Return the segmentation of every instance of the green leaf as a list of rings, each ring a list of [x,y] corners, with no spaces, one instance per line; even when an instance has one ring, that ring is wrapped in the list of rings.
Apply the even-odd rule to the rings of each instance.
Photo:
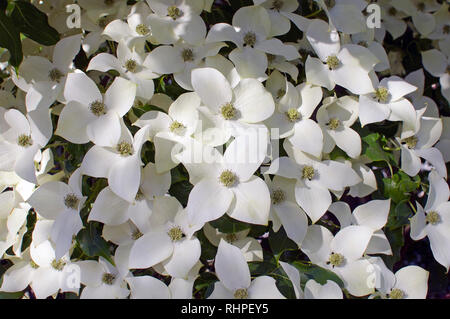
[[[300,262],[296,261],[291,264],[298,269],[303,279],[302,282],[306,283],[306,281],[310,279],[314,279],[314,280],[322,285],[326,284],[327,280],[331,280],[335,282],[342,288],[344,284],[340,278],[333,272],[324,268],[318,266],[313,264],[307,264]]]
[[[403,226],[409,224],[409,218],[412,217],[412,211],[408,203],[408,200],[404,200],[402,201],[396,205],[394,209],[391,209],[390,213],[388,217],[388,221],[386,227],[387,227],[392,230],[394,230]]]
[[[385,234],[391,246],[391,247],[393,254],[392,256],[384,255],[382,257],[387,267],[391,269],[392,270],[394,266],[401,258],[401,248],[403,247],[404,243],[403,231],[403,227],[394,230],[390,230],[389,228],[385,229]]]
[[[383,178],[384,192],[384,196],[392,199],[395,203],[399,203],[410,198],[411,194],[410,193],[416,190],[420,187],[420,177],[416,176],[413,181],[408,175],[401,171],[397,172],[399,173],[394,174],[392,178]]]
[[[215,220],[210,222],[211,226],[218,229],[220,232],[225,233],[234,233],[242,231],[250,228],[252,225],[247,223],[241,222],[230,217],[226,214],[223,215],[223,216],[218,219]]]
[[[10,17],[14,20],[14,23],[22,33],[31,39],[43,45],[50,46],[56,44],[60,38],[58,31],[51,27],[48,23],[48,19],[47,15],[39,10],[33,4],[23,1],[14,1],[15,5]]]
[[[78,233],[77,238],[78,243],[84,254],[90,257],[102,257],[109,261],[110,263],[114,265],[114,262],[111,256],[108,243],[102,238],[100,230],[100,224],[96,222],[90,222],[87,226]]]
[[[284,229],[284,227],[281,227],[277,233],[274,233],[272,229],[270,229],[269,236],[269,244],[274,255],[279,255],[282,253],[286,250],[297,250],[298,248],[297,244],[295,242],[288,238],[286,233]]]
[[[182,207],[186,207],[188,200],[189,194],[193,187],[193,185],[188,181],[184,181],[174,184],[172,184],[170,189],[169,190],[169,194],[174,197],[184,206]]]
[[[385,151],[382,147],[381,142],[381,135],[378,133],[371,133],[362,137],[362,151],[361,155],[364,155],[373,161],[384,161],[388,163],[392,161],[395,162],[393,155],[389,152]]]
[[[10,17],[6,16],[4,12],[0,12],[0,46],[9,50],[10,56],[9,63],[15,67],[19,66],[23,59],[22,44],[20,39],[20,35],[19,31],[16,27],[16,22],[11,19]]]
[[[19,292],[15,292],[11,293],[5,292],[0,292],[0,299],[21,299],[23,297],[24,293],[25,292],[21,291]]]

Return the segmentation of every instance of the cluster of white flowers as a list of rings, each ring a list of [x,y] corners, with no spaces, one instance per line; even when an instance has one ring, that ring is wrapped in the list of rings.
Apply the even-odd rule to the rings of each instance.
[[[429,272],[412,264],[393,272],[383,257],[393,255],[392,243],[384,231],[395,207],[389,195],[383,198],[376,172],[388,179],[400,172],[413,183],[420,173],[425,190],[404,205],[412,211],[403,228],[414,241],[427,237],[435,260],[448,271],[450,266],[450,206],[446,162],[450,161],[450,118],[442,116],[437,102],[425,95],[425,74],[434,80],[434,97],[439,96],[447,109],[450,98],[450,15],[448,2],[432,0],[377,0],[381,15],[380,27],[369,27],[368,0],[257,0],[236,10],[229,24],[215,20],[212,25],[208,21],[214,12],[232,10],[227,1],[199,0],[77,0],[81,10],[81,28],[69,29],[66,23],[68,0],[33,1],[62,36],[55,46],[43,47],[29,39],[23,39],[24,60],[16,70],[6,62],[0,64],[4,76],[0,92],[0,244],[2,257],[10,266],[2,276],[0,292],[26,292],[25,297],[45,298],[68,292],[87,298],[196,298],[195,281],[207,272],[214,276],[205,298],[287,298],[278,280],[284,277],[297,298],[426,298]],[[407,32],[428,41],[427,50],[421,50],[423,67],[405,75],[398,51],[385,47],[385,38],[400,39]],[[304,257],[296,261],[275,252],[275,265],[282,276],[254,273],[254,266],[268,259],[261,243],[281,232]],[[393,124],[396,130],[379,149],[390,157],[381,168],[382,160],[371,157],[363,139],[371,129]],[[194,186],[186,191],[186,204],[168,190],[180,179],[179,172],[185,172],[185,182]],[[325,281],[302,274],[302,267],[316,267],[330,276]],[[217,220],[248,227],[224,232],[217,224]],[[299,1],[318,10],[308,16],[300,15]],[[74,269],[79,271],[81,286],[70,285]],[[103,252],[89,255],[89,246],[107,245]],[[261,225],[265,230],[257,236],[250,232],[252,225]],[[297,42],[282,42],[287,33],[294,34]],[[162,93],[161,88],[178,87],[176,94]],[[205,258],[205,249],[213,249],[214,255]],[[76,152],[82,152],[75,163],[70,157]],[[392,169],[391,160],[400,164]]]

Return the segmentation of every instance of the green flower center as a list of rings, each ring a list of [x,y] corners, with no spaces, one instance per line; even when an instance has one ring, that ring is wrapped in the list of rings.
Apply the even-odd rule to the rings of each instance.
[[[327,56],[326,63],[328,66],[329,70],[335,70],[340,64],[340,60],[336,57],[338,56],[333,55],[328,57]]]
[[[100,101],[95,101],[90,104],[90,110],[95,116],[99,117],[105,114],[106,114],[106,108],[104,104]]]
[[[406,144],[409,149],[411,149],[415,148],[418,142],[418,141],[417,137],[413,136],[412,136],[410,137],[409,137],[405,139],[404,138],[404,143]]]
[[[176,227],[172,227],[168,232],[168,234],[170,238],[173,242],[181,240],[183,236],[183,233],[180,227],[178,226],[174,226]]]
[[[402,290],[396,288],[394,289],[393,289],[389,295],[389,299],[402,299],[404,298],[404,294]]]
[[[127,142],[123,141],[118,144],[117,145],[116,149],[119,154],[124,157],[125,157],[133,155],[134,152],[133,145]]]
[[[173,121],[170,126],[169,128],[171,132],[176,132],[181,130],[185,128],[185,126],[181,123],[177,121]]]
[[[255,33],[250,31],[245,34],[244,37],[243,42],[244,40],[244,45],[252,46],[253,47],[255,45],[256,41],[256,35]]]
[[[125,62],[125,68],[130,72],[135,73],[137,69],[137,63],[134,59],[130,59]]]
[[[192,50],[188,48],[184,48],[186,49],[183,49],[181,54],[184,62],[194,61],[194,54]]]
[[[58,82],[64,75],[59,69],[55,68],[53,68],[53,69],[49,71],[48,77],[49,77],[51,81]]]
[[[286,94],[286,91],[283,89],[279,89],[277,92],[277,97],[278,99],[282,97]]]
[[[143,235],[140,231],[136,229],[132,234],[132,236],[131,236],[133,240],[136,240],[143,236]]]
[[[73,209],[77,209],[79,204],[79,199],[75,194],[71,193],[72,194],[67,194],[64,199],[64,203],[67,208]]]
[[[141,201],[145,199],[145,196],[141,190],[142,189],[138,189],[138,191],[135,197],[136,202],[137,201]]]
[[[388,11],[388,15],[393,16],[395,16],[397,14],[397,10],[393,7],[391,7]]]
[[[25,148],[29,147],[33,145],[33,141],[30,135],[23,134],[18,137],[18,142],[17,140],[18,145]]]
[[[272,196],[272,203],[275,205],[280,203],[284,201],[285,199],[285,193],[280,189],[273,191]]]
[[[107,16],[104,16],[100,17],[97,21],[97,25],[101,28],[105,28],[112,20],[112,18],[111,17],[106,15]]]
[[[173,5],[173,6],[168,7],[167,12],[168,10],[168,16],[175,20],[183,15],[183,13],[180,9]]]
[[[237,111],[237,110],[233,105],[232,103],[227,103],[223,106],[222,106],[220,110],[222,115],[224,119],[229,120],[235,118]]]
[[[150,31],[150,30],[147,26],[143,24],[140,24],[136,26],[136,31],[139,35],[143,36],[147,35]]]
[[[315,171],[313,167],[311,166],[304,166],[302,170],[302,178],[305,179],[311,180],[313,179],[315,175]]]
[[[301,115],[296,108],[291,108],[285,113],[287,117],[287,119],[291,122],[295,122],[299,120],[301,116]]]
[[[450,26],[449,25],[445,25],[443,28],[443,33],[445,34],[449,34],[450,32]]]
[[[279,11],[282,7],[284,3],[282,0],[276,0],[272,1],[272,8],[275,10]]]
[[[429,211],[431,212],[427,213],[426,218],[425,217],[426,222],[431,224],[434,225],[438,224],[441,221],[441,217],[440,216],[437,212],[433,211]]]
[[[60,259],[58,260],[54,259],[51,263],[51,265],[54,269],[58,271],[62,271],[64,267],[66,264],[66,262],[64,260]]]
[[[375,93],[375,97],[379,102],[386,103],[388,99],[389,95],[389,92],[387,88],[383,87],[380,87],[376,89]]]
[[[329,259],[328,263],[332,265],[333,267],[338,266],[340,266],[344,261],[344,256],[338,253],[332,253],[329,258]]]
[[[225,236],[225,241],[228,241],[226,242],[231,243],[237,240],[237,236],[233,233],[230,233]]]
[[[248,297],[248,293],[247,289],[243,288],[241,289],[237,289],[234,293],[234,298],[237,299],[247,299]]]
[[[331,118],[328,124],[328,128],[332,130],[335,130],[341,126],[341,124],[340,120],[336,118],[332,118],[332,120]]]
[[[104,273],[102,277],[102,282],[108,285],[112,285],[114,282],[116,278],[117,277],[113,274],[109,273]]]
[[[30,260],[30,266],[34,269],[38,269],[39,268],[39,264],[38,266],[33,260]]]
[[[231,171],[230,170],[226,170],[222,172],[219,178],[220,181],[224,186],[229,187],[233,186],[235,183],[237,179],[236,175]]]

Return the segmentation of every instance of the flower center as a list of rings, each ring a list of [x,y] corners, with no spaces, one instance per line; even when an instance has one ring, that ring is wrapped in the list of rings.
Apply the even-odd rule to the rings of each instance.
[[[272,8],[275,10],[279,11],[282,7],[284,3],[282,0],[276,0],[272,1]]]
[[[100,17],[97,21],[97,25],[101,28],[105,28],[112,20],[112,18],[111,17],[106,15],[107,16],[104,16]]]
[[[173,121],[170,126],[169,128],[171,132],[175,132],[180,131],[180,130],[185,128],[185,126],[181,123],[177,121]]]
[[[114,282],[116,278],[117,277],[113,274],[109,273],[104,273],[102,277],[102,282],[108,285],[112,285]]]
[[[425,3],[423,2],[421,2],[417,4],[417,7],[419,11],[424,11],[425,9]]]
[[[326,63],[328,66],[329,70],[336,70],[340,63],[340,60],[336,57],[338,56],[333,55],[328,57],[327,56]]]
[[[237,236],[233,233],[230,233],[225,236],[225,240],[229,243],[231,243],[237,240]]]
[[[280,203],[284,201],[285,199],[285,193],[280,189],[273,191],[272,196],[272,203],[275,205]]]
[[[183,236],[183,233],[180,227],[178,226],[174,226],[176,227],[172,227],[168,232],[168,234],[170,238],[173,242],[181,240]]]
[[[137,69],[137,63],[134,59],[130,59],[125,62],[125,68],[130,72],[135,73]]]
[[[136,240],[143,236],[143,235],[140,231],[136,229],[132,234],[132,236],[131,236],[133,240]]]
[[[116,149],[119,154],[124,157],[130,156],[133,155],[134,151],[132,144],[131,144],[127,142],[123,141],[118,144],[117,145]]]
[[[245,34],[244,37],[243,42],[244,40],[244,45],[252,46],[253,47],[255,45],[256,41],[256,35],[255,33],[250,31]]]
[[[393,7],[392,7],[388,10],[388,14],[391,16],[395,16],[397,14],[397,10]]]
[[[442,28],[444,29],[442,30],[444,34],[449,34],[450,32],[450,25],[446,25]]]
[[[64,199],[64,203],[67,208],[73,209],[77,209],[79,204],[79,199],[75,194],[71,193],[72,194],[67,194]]]
[[[341,126],[341,124],[340,120],[336,118],[332,118],[332,120],[331,118],[328,124],[328,128],[332,130],[335,130]]]
[[[33,141],[30,135],[23,134],[18,137],[18,142],[17,140],[18,145],[25,148],[29,147],[33,145]]]
[[[417,137],[413,136],[412,136],[410,137],[409,137],[405,139],[404,138],[404,143],[406,144],[409,149],[411,149],[415,148],[418,142],[418,141]]]
[[[51,81],[58,82],[64,75],[59,69],[55,68],[53,68],[53,69],[49,71],[48,77],[49,77]]]
[[[426,218],[425,217],[426,222],[431,224],[434,225],[438,224],[441,220],[440,216],[437,212],[433,211],[429,211],[431,212],[427,213]]]
[[[192,50],[188,48],[184,48],[181,54],[184,62],[194,61],[194,55]]]
[[[305,179],[312,180],[314,178],[315,172],[314,168],[311,166],[304,166],[302,170],[302,178]]]
[[[389,295],[389,299],[402,299],[404,298],[404,294],[403,291],[397,288],[396,288],[394,289],[393,289]]]
[[[301,116],[297,109],[293,108],[291,108],[285,113],[287,117],[287,119],[291,122],[295,122],[299,120]]]
[[[175,20],[183,15],[183,13],[180,9],[173,5],[173,6],[168,7],[167,12],[168,10],[168,16]]]
[[[54,269],[58,271],[62,271],[64,267],[66,264],[66,262],[64,260],[60,259],[58,260],[54,259],[51,263],[51,265]]]
[[[389,92],[387,88],[383,87],[380,87],[376,89],[375,93],[375,97],[379,102],[386,103],[388,99],[389,95]]]
[[[236,175],[231,171],[230,170],[226,170],[222,172],[219,178],[220,181],[224,186],[229,187],[233,186],[235,183],[237,179]]]
[[[332,253],[329,258],[329,259],[328,263],[332,265],[334,267],[336,266],[340,266],[344,261],[344,256],[338,253]]]
[[[38,266],[33,260],[30,260],[30,266],[34,269],[38,269],[39,268],[39,264]]]
[[[102,115],[106,114],[106,108],[104,104],[100,101],[95,101],[90,104],[90,110],[95,116],[99,117]]]
[[[278,99],[282,97],[286,94],[286,91],[283,89],[279,89],[277,92],[277,97]]]
[[[138,189],[138,191],[135,197],[136,202],[137,201],[141,201],[145,199],[145,197],[141,190],[142,189]]]
[[[150,29],[144,24],[140,24],[136,26],[136,31],[139,35],[143,36],[147,35],[150,31]]]
[[[229,120],[235,118],[236,114],[236,109],[233,105],[232,103],[226,103],[225,105],[221,107],[221,113],[224,119]]]
[[[241,289],[237,289],[234,293],[234,298],[237,299],[247,299],[248,297],[248,293],[247,289],[243,288]]]

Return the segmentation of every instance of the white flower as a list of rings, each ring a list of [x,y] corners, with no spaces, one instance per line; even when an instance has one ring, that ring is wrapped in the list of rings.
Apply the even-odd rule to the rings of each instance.
[[[59,259],[68,252],[71,246],[73,237],[81,230],[83,225],[79,213],[87,197],[82,195],[81,190],[81,175],[80,168],[73,172],[68,184],[58,181],[49,182],[42,185],[37,189],[28,200],[31,205],[39,215],[47,219],[54,221],[51,231],[51,239],[55,245],[55,258]]]
[[[322,88],[305,83],[295,87],[290,83],[286,81],[286,86],[280,93],[286,92],[279,100],[277,104],[277,109],[271,117],[264,122],[271,128],[279,128],[279,138],[286,138],[296,147],[305,152],[317,157],[321,156],[323,145],[323,135],[319,125],[310,118],[322,98]]]
[[[147,141],[148,135],[148,127],[141,128],[133,137],[121,119],[119,123],[122,129],[120,137],[116,143],[104,147],[95,145],[87,152],[81,165],[81,170],[82,174],[96,177],[102,177],[107,178],[110,189],[117,195],[127,201],[133,203],[138,192],[141,179],[141,169],[142,163],[140,154],[143,144]]]
[[[259,276],[251,281],[250,272],[246,260],[239,248],[227,243],[223,240],[220,241],[215,260],[215,271],[220,281],[215,283],[213,293],[207,298],[214,299],[285,299],[285,297],[279,292],[274,279],[268,276]]]
[[[305,285],[304,292],[300,285],[300,273],[298,269],[291,265],[285,262],[280,261],[280,264],[284,271],[288,276],[289,280],[291,281],[294,288],[294,291],[297,299],[343,299],[343,294],[341,289],[338,284],[333,281],[329,280],[323,285],[317,282],[313,279],[308,280]]]
[[[231,41],[238,47],[229,54],[229,59],[234,63],[240,76],[244,78],[258,78],[263,79],[267,78],[265,72],[267,68],[268,64],[266,53],[284,56],[286,60],[293,60],[300,57],[294,46],[286,45],[280,40],[275,38],[271,38],[271,23],[269,15],[263,7],[259,6],[247,6],[239,9],[233,16],[232,25],[221,23],[215,24],[209,31],[206,40],[207,43],[224,41]]]
[[[416,204],[417,208],[417,213],[411,219],[411,238],[415,240],[419,240],[427,236],[430,241],[430,245],[433,255],[438,262],[445,267],[448,273],[450,265],[450,246],[448,245],[450,233],[449,234],[450,220],[450,205],[449,198],[450,192],[447,182],[434,171],[429,173],[430,189],[427,201],[424,209],[419,203]]]
[[[330,27],[327,23],[321,20],[314,20],[309,26],[306,35],[311,45],[319,58],[308,57],[305,66],[307,81],[309,83],[321,86],[331,90],[337,85],[341,86],[355,94],[365,94],[373,91],[373,85],[370,73],[379,61],[367,48],[358,45],[348,44],[341,46],[338,32]]]
[[[325,99],[322,106],[319,109],[317,113],[317,120],[323,132],[324,140],[324,153],[330,153],[336,145],[341,149],[347,153],[347,155],[354,159],[359,157],[361,152],[361,139],[358,133],[350,128],[358,118],[358,102],[353,98],[349,96],[344,96],[339,98],[333,97]]]
[[[188,216],[194,223],[199,224],[214,220],[220,217],[226,212],[232,218],[245,222],[263,225],[267,225],[270,206],[270,194],[267,186],[262,179],[253,175],[264,160],[267,148],[267,132],[239,136],[229,145],[223,156],[215,148],[205,147],[203,151],[205,155],[210,157],[207,161],[193,162],[189,150],[180,154],[180,160],[188,170],[191,183],[195,184],[189,196],[187,207]]]
[[[387,78],[382,79],[379,83],[375,83],[376,88],[367,94],[361,95],[359,101],[359,118],[362,126],[372,123],[380,122],[384,120],[395,121],[403,121],[405,126],[414,127],[416,123],[416,113],[412,104],[404,96],[417,90],[417,87],[414,86],[396,76],[392,76]]]
[[[128,80],[136,85],[136,97],[142,99],[145,103],[152,98],[154,91],[154,84],[153,79],[159,77],[153,71],[153,70],[146,67],[144,63],[144,56],[137,51],[129,49],[124,42],[119,42],[117,49],[117,57],[107,53],[101,53],[95,56],[90,62],[86,71],[97,70],[102,72],[106,72],[110,70],[114,70],[118,71],[121,77]]]
[[[87,143],[91,141],[100,146],[111,146],[119,142],[121,132],[120,119],[127,113],[132,106],[136,95],[136,85],[125,79],[117,77],[103,96],[93,80],[83,73],[72,73],[68,75],[64,93],[67,103],[60,114],[56,134],[61,136],[73,143],[80,144]]]
[[[442,95],[450,102],[450,76],[448,72],[449,64],[449,57],[442,52],[436,49],[432,49],[430,50],[422,52],[422,62],[425,69],[427,71],[432,75],[439,78],[441,89]]]
[[[406,97],[411,99],[411,101],[416,110],[420,110],[426,107],[426,111],[422,114],[427,117],[439,117],[439,111],[436,102],[428,96],[424,96],[425,76],[422,68],[418,70],[413,72],[412,72],[405,77],[405,81],[418,88],[417,90],[407,95]]]
[[[309,258],[313,263],[331,270],[337,274],[344,281],[345,287],[353,296],[364,296],[373,292],[373,287],[370,287],[367,283],[370,272],[366,271],[371,263],[366,259],[362,258],[374,231],[366,226],[349,226],[342,229],[334,236],[327,228],[317,225],[311,225],[303,242],[301,249]]]

